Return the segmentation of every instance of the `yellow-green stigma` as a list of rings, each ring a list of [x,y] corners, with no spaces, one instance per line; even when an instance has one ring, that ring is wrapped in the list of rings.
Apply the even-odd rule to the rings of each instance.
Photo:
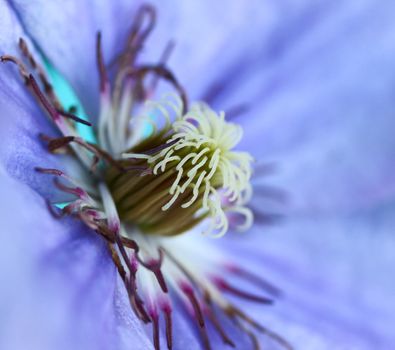
[[[210,222],[203,232],[217,236],[225,234],[229,226],[227,212],[235,212],[246,218],[241,228],[248,228],[252,222],[252,213],[244,206],[250,194],[251,158],[249,154],[232,150],[242,138],[242,127],[226,121],[224,111],[218,114],[205,104],[195,103],[186,114],[182,112],[182,101],[175,97],[176,102],[169,99],[151,104],[154,110],[163,116],[166,122],[159,132],[156,127],[149,137],[139,142],[122,156],[126,159],[121,165],[132,163],[136,170],[123,172],[113,167],[108,171],[107,182],[122,221],[137,225],[142,232],[167,236],[180,234],[194,227],[207,218]],[[175,120],[171,123],[172,115]],[[143,116],[144,120],[150,119]]]

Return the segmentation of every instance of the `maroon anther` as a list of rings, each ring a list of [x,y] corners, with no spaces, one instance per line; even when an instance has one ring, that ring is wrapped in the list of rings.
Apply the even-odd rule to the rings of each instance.
[[[273,302],[274,301],[270,299],[262,296],[255,295],[251,293],[238,289],[238,288],[231,285],[221,277],[216,276],[211,278],[213,282],[218,288],[222,290],[230,293],[241,298],[249,300],[266,304],[272,304]]]
[[[245,322],[263,334],[267,335],[270,338],[275,341],[279,344],[284,348],[288,350],[293,350],[293,347],[282,337],[278,334],[265,327],[250,317],[246,315],[243,311],[233,306],[232,306],[225,310],[226,314],[245,332],[251,336],[251,335],[255,337],[253,333],[248,330],[242,323],[239,319],[243,320]]]
[[[213,307],[212,299],[210,294],[207,290],[204,293],[205,306],[204,311],[207,316],[212,323],[214,327],[221,337],[224,343],[232,347],[236,347],[234,343],[226,333],[216,315],[215,311]]]
[[[92,124],[88,121],[81,118],[80,118],[74,114],[69,112],[58,110],[56,111],[62,116],[66,118],[70,119],[74,121],[88,126],[92,126]]]
[[[161,77],[165,80],[172,84],[180,96],[183,103],[183,113],[185,114],[188,109],[188,101],[186,93],[183,87],[179,83],[172,72],[167,68],[163,65],[145,65],[137,67],[131,70],[126,77],[143,79],[148,73],[153,73]]]
[[[92,161],[90,168],[90,172],[92,172],[92,173],[96,172],[98,164],[99,164],[100,158],[96,155],[94,155]]]
[[[120,70],[128,66],[133,65],[136,57],[138,53],[141,49],[145,40],[154,28],[156,20],[156,11],[154,7],[148,4],[140,6],[133,20],[126,43],[125,47],[122,52],[115,57],[110,63],[110,67],[112,67],[117,63],[119,64]],[[147,17],[147,24],[145,28],[143,28],[143,23],[145,20]]]
[[[64,137],[61,137],[53,139],[51,139],[48,143],[48,147],[51,152],[53,152],[60,148],[67,146],[76,139],[74,136],[68,136]]]
[[[179,141],[178,137],[177,139],[171,141],[160,145],[156,147],[143,152],[143,154],[148,155],[152,155],[157,153],[166,148],[171,146],[175,144]],[[133,159],[132,157],[131,159]]]
[[[155,350],[160,350],[159,331],[159,319],[158,314],[156,310],[151,310],[149,313],[150,318],[152,322],[153,340]]]
[[[143,4],[139,9],[136,16],[135,21],[128,39],[128,44],[133,45],[138,49],[140,45],[144,42],[153,29],[155,25],[156,21],[156,11],[154,7],[148,4]],[[144,18],[148,18],[146,28],[142,28],[143,24]],[[138,44],[136,46],[135,40]]]
[[[82,188],[78,187],[71,187],[67,186],[60,182],[58,178],[54,178],[54,180],[53,180],[56,187],[62,191],[67,193],[72,194],[80,198],[86,197],[86,193]]]
[[[53,88],[46,75],[45,71],[41,65],[37,63],[34,57],[30,51],[27,44],[22,37],[19,40],[19,47],[24,57],[28,60],[31,67],[36,71],[41,82],[43,86],[44,90],[51,102],[55,105],[57,109],[63,109],[53,90]]]
[[[129,35],[127,41],[127,46],[125,50],[124,54],[120,55],[124,65],[128,61],[133,61],[129,63],[132,63],[135,58],[135,56],[141,48],[144,42],[154,28],[156,21],[156,11],[154,7],[148,4],[143,4],[138,10],[136,15]],[[145,29],[143,26],[145,20],[146,24]]]
[[[60,117],[60,114],[48,100],[45,96],[41,91],[38,85],[38,84],[32,74],[29,74],[29,82],[31,85],[32,89],[34,93],[41,103],[45,109],[54,121],[59,121]]]
[[[24,78],[26,86],[27,85],[29,84],[29,75],[27,70],[25,66],[20,60],[13,56],[9,55],[3,55],[1,56],[0,57],[0,62],[4,63],[5,62],[10,62],[18,66],[19,71],[20,75]]]
[[[79,218],[89,227],[94,230],[99,230],[99,228],[98,221],[99,217],[98,213],[94,210],[90,209],[85,209],[87,210],[81,210],[78,214]]]
[[[90,152],[95,156],[106,161],[121,171],[126,171],[120,164],[120,163],[113,159],[110,154],[109,154],[94,144],[84,141],[82,138],[73,136],[68,136],[56,138],[49,138],[46,136],[42,136],[43,139],[48,142],[48,147],[51,152],[53,152],[58,149],[67,146],[71,143],[74,142],[84,148]]]
[[[117,232],[113,232],[114,238],[120,252],[121,256],[128,268],[129,272],[129,279],[125,279],[125,284],[131,301],[135,308],[140,319],[145,323],[149,323],[151,320],[144,306],[144,302],[140,296],[137,291],[136,274],[137,270],[137,266],[135,262],[128,257],[124,246],[120,237],[119,232],[115,231]],[[137,244],[133,241],[137,248]]]
[[[53,175],[57,176],[62,177],[65,175],[63,171],[56,169],[51,168],[47,168],[35,167],[35,171],[40,172],[38,173]]]
[[[205,325],[203,314],[200,306],[199,302],[196,297],[193,289],[191,285],[187,282],[182,282],[181,285],[181,289],[183,292],[187,297],[191,304],[194,310],[194,313],[200,327],[204,327]]]
[[[236,346],[234,342],[228,336],[225,332],[221,324],[213,313],[211,313],[208,317],[213,324],[215,328],[221,337],[223,342],[233,348],[237,347]]]
[[[97,33],[96,42],[96,46],[97,64],[99,73],[100,85],[100,90],[102,93],[105,92],[109,84],[108,76],[106,70],[104,63],[102,49],[101,31]]]
[[[175,42],[172,40],[168,42],[165,48],[159,61],[160,66],[161,65],[165,65],[174,49],[175,45]],[[157,76],[156,75],[153,79],[149,90],[152,92],[156,90],[159,80]]]
[[[22,53],[29,61],[29,62],[33,69],[36,69],[37,67],[36,61],[35,61],[28,48],[27,44],[22,37],[19,40],[19,47]]]
[[[161,288],[164,293],[168,293],[168,290],[167,285],[162,272],[161,269],[162,264],[164,255],[162,249],[158,249],[159,254],[159,258],[158,259],[154,259],[152,258],[145,262],[140,258],[138,254],[136,254],[136,257],[140,264],[142,265],[149,270],[153,272]]]
[[[276,297],[279,297],[282,293],[279,289],[272,284],[261,277],[256,275],[253,273],[247,270],[235,265],[226,265],[225,267],[227,270],[233,274],[246,280],[265,290],[272,295]]]
[[[138,293],[137,290],[136,278],[135,273],[130,273],[129,280],[126,280],[126,281],[125,285],[128,291],[130,299],[135,308],[137,312],[138,317],[145,323],[150,323],[151,319],[148,314],[144,306],[144,302]]]
[[[161,308],[165,318],[166,336],[167,346],[168,350],[172,350],[173,345],[172,332],[172,312],[171,307],[168,303],[164,303]]]
[[[253,349],[256,350],[261,350],[261,348],[259,344],[259,342],[256,335],[242,323],[239,319],[235,318],[233,320],[236,326],[243,332],[248,335],[251,341]]]

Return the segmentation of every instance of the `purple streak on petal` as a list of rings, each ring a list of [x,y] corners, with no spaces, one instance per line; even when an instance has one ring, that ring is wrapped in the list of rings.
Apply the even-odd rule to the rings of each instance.
[[[255,54],[255,62],[250,62],[248,74],[238,80],[238,88],[222,98],[221,103],[231,106],[235,99],[254,101],[248,113],[237,120],[243,123],[246,135],[241,146],[252,151],[257,158],[281,161],[282,171],[276,182],[291,194],[291,211],[311,211],[317,213],[348,211],[369,206],[389,198],[395,193],[394,171],[395,143],[393,136],[395,129],[393,109],[395,78],[393,63],[395,57],[394,40],[394,23],[390,14],[394,9],[394,3],[388,2],[379,8],[372,0],[357,4],[339,4],[306,32],[301,36],[286,37],[286,44],[280,55],[270,60],[265,54],[268,48],[263,45]],[[297,30],[290,27],[289,32]]]
[[[297,347],[310,339],[318,344],[313,349],[326,349],[339,347],[361,349],[388,349],[395,340],[391,326],[395,320],[392,312],[395,308],[393,297],[394,280],[390,278],[394,259],[395,239],[393,233],[395,225],[395,218],[393,214],[395,207],[393,203],[367,212],[341,218],[330,218],[315,220],[301,218],[292,220],[286,225],[261,232],[254,230],[250,239],[235,237],[228,238],[220,244],[247,269],[251,269],[268,279],[283,291],[283,295],[272,308],[249,308],[248,303],[243,306],[245,310],[283,336]],[[233,283],[240,283],[241,287],[246,288],[248,284],[237,278]]]

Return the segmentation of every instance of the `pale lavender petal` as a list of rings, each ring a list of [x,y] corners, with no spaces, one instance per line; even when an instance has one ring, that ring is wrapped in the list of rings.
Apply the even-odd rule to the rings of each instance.
[[[118,310],[114,305],[117,273],[103,241],[80,224],[70,221],[55,221],[50,215],[42,198],[26,186],[7,177],[2,169],[0,176],[0,188],[1,194],[0,203],[2,227],[0,236],[2,251],[0,262],[2,267],[0,301],[1,317],[0,348],[5,349],[22,349],[28,345],[29,349],[128,349],[132,343],[136,345],[135,349],[150,349],[150,343],[141,327],[141,323],[134,319],[130,328],[123,327],[123,323],[119,321]],[[119,333],[128,337],[127,343],[123,344]]]
[[[393,312],[395,305],[392,295],[395,285],[391,272],[394,261],[395,238],[393,234],[395,226],[394,203],[370,210],[372,211],[336,218],[316,219],[307,218],[293,219],[282,226],[252,231],[250,239],[246,236],[231,237],[224,249],[229,249],[245,267],[251,269],[274,284],[283,291],[283,297],[272,307],[242,306],[250,313],[294,344],[296,349],[306,348],[317,349],[389,349],[395,340],[392,326],[395,321]]]
[[[10,63],[0,63],[0,98],[1,102],[0,109],[0,163],[8,173],[33,187],[44,195],[49,196],[53,192],[46,178],[34,171],[36,166],[62,168],[59,164],[60,157],[50,156],[44,145],[39,139],[39,133],[55,136],[56,132],[47,118],[38,106],[24,85],[16,67]],[[0,2],[0,10],[2,21],[2,30],[0,34],[0,55],[6,54],[19,57],[18,42],[19,38],[26,36],[15,14],[5,2]]]
[[[219,97],[217,105],[231,106],[236,103],[250,102],[250,112],[236,120],[243,123],[246,136],[242,146],[254,153],[259,160],[278,162],[281,171],[274,178],[273,184],[282,186],[290,195],[290,210],[296,212],[310,211],[317,215],[321,213],[334,213],[368,207],[392,197],[395,192],[394,170],[395,144],[394,96],[395,72],[394,68],[395,50],[393,43],[395,39],[394,22],[391,15],[395,9],[392,1],[384,1],[379,7],[375,1],[365,1],[357,3],[343,3],[323,2],[319,5],[306,4],[305,10],[296,13],[293,19],[275,27],[271,38],[247,56],[241,73],[236,73],[236,79],[226,80],[237,66],[230,66],[224,79],[227,83],[225,92]]]

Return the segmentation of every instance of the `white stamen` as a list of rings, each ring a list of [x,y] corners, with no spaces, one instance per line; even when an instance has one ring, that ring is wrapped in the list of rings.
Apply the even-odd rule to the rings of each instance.
[[[171,129],[173,133],[168,141],[169,145],[153,156],[130,153],[122,155],[126,158],[147,159],[149,164],[154,164],[153,171],[155,175],[166,172],[170,163],[178,162],[175,167],[177,175],[168,192],[171,198],[162,208],[163,212],[167,210],[175,203],[179,196],[192,186],[192,197],[180,206],[187,209],[198,199],[201,186],[204,185],[202,208],[209,211],[209,215],[213,221],[207,234],[217,231],[214,236],[221,236],[228,230],[228,221],[223,208],[222,201],[224,195],[228,203],[226,207],[234,209],[246,217],[245,223],[240,227],[247,228],[252,222],[252,216],[248,209],[241,206],[245,203],[246,194],[251,188],[249,181],[251,174],[251,156],[247,153],[231,151],[233,147],[239,142],[242,136],[242,128],[226,121],[224,112],[217,114],[206,105],[202,103],[194,104],[188,113],[181,115],[182,105],[169,101],[162,101],[154,103],[149,103],[165,117],[167,127],[170,123],[170,110],[176,113],[176,120],[172,125]],[[224,188],[220,195],[215,188]]]

